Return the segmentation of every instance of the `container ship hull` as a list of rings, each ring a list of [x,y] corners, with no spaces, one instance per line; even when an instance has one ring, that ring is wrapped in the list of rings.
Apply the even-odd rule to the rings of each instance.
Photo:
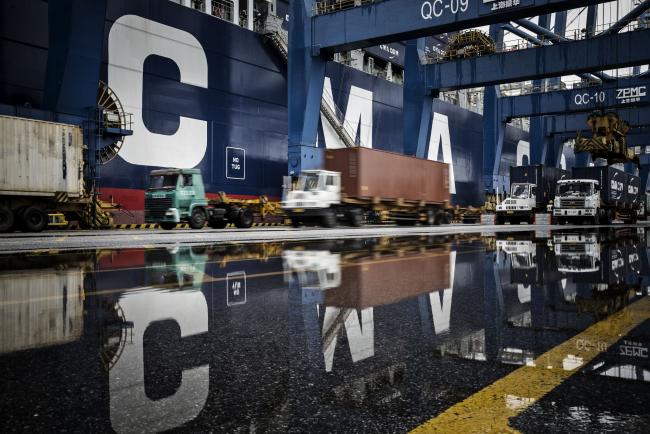
[[[192,9],[164,0],[107,1],[101,69],[100,76],[120,98],[125,111],[133,114],[133,136],[127,137],[117,157],[101,167],[101,193],[132,212],[131,222],[141,221],[144,195],[150,170],[161,167],[199,167],[202,171],[207,192],[214,194],[222,190],[233,197],[281,196],[282,177],[287,174],[287,85],[286,62],[264,36]],[[43,106],[48,64],[48,2],[9,0],[1,6],[6,22],[0,35],[0,61],[7,67],[0,79],[0,105],[39,108]],[[332,61],[327,67],[325,88],[364,146],[403,153],[402,126],[402,86]],[[483,135],[481,115],[435,99],[428,158],[452,164],[452,204],[479,206],[483,204]],[[509,126],[506,131],[501,166],[504,176],[511,165],[528,163],[528,133]],[[338,148],[339,143],[322,121],[317,146]],[[241,165],[231,166],[234,157]]]

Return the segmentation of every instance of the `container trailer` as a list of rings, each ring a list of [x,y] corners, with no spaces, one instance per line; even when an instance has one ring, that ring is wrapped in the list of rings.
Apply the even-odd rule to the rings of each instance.
[[[536,213],[546,211],[548,204],[552,203],[555,195],[557,181],[568,176],[568,172],[562,169],[540,165],[533,165],[529,166],[511,166],[510,171],[510,179],[511,189],[510,196],[501,203],[496,206],[496,224],[521,222],[534,223]]]
[[[295,227],[305,223],[316,222],[325,227],[335,226],[339,221],[358,227],[367,221],[373,222],[392,221],[404,225],[412,225],[420,221],[427,225],[449,223],[447,210],[450,198],[449,185],[449,166],[445,163],[416,158],[395,153],[360,147],[353,148],[329,149],[325,151],[325,170],[306,170],[301,173],[292,190],[288,192],[281,206]]]
[[[87,193],[84,184],[84,154],[83,131],[79,126],[0,115],[0,232],[6,232],[16,228],[33,232],[43,231],[48,223],[48,211],[55,210],[63,212],[83,212],[92,202],[92,196]]]
[[[582,221],[587,220],[596,224],[602,223],[610,224],[616,219],[621,219],[628,224],[636,222],[642,203],[642,197],[640,193],[640,178],[610,166],[595,166],[597,167],[574,168],[571,179],[557,181],[557,191],[553,208],[553,215],[561,225],[571,220],[576,221]]]

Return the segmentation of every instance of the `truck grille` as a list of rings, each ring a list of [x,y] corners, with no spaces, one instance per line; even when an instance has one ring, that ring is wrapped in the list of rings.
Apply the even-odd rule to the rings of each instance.
[[[562,244],[561,247],[561,252],[564,253],[578,254],[582,254],[586,253],[586,245],[584,244]]]
[[[146,198],[145,203],[145,218],[150,219],[159,219],[164,217],[167,210],[171,207],[172,203],[172,198]]]
[[[561,199],[560,202],[561,208],[584,208],[585,206],[585,200],[583,199]]]

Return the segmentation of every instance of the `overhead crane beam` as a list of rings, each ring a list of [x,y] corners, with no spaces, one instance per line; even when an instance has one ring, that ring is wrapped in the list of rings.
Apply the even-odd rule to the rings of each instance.
[[[546,45],[545,41],[543,41],[533,35],[525,32],[519,28],[515,27],[511,24],[505,24],[501,26],[504,30],[509,32],[529,42],[538,46]],[[584,79],[591,80],[601,81],[602,79],[593,74],[578,74],[578,76]]]
[[[572,89],[551,91],[514,96],[507,96],[500,99],[502,119],[507,121],[513,118],[571,113],[589,112],[598,109],[619,108],[629,106],[641,106],[650,105],[650,77],[641,78],[637,77],[631,77],[612,82],[608,82],[602,85]]]
[[[523,81],[595,71],[610,68],[615,68],[646,64],[650,62],[650,50],[639,50],[638,47],[646,46],[650,37],[650,29],[643,29],[615,35],[608,35],[589,39],[565,42],[555,45],[494,54],[480,57],[424,65],[425,84],[428,88],[442,91]]]
[[[586,118],[585,114],[570,114],[566,115],[546,116],[545,121],[544,134],[548,136],[561,133],[574,133],[577,131],[585,131],[589,129],[586,123]],[[631,108],[621,109],[617,111],[620,118],[628,122],[633,129],[637,128],[650,126],[650,107],[641,107],[637,108]]]
[[[534,32],[547,38],[553,44],[555,44],[572,41],[563,35],[558,34],[549,30],[544,27],[534,23],[526,19],[522,19],[520,20],[516,20],[515,23],[522,27]],[[615,80],[615,78],[607,74],[600,72],[595,72],[591,74],[603,80]]]
[[[334,52],[351,50],[390,42],[415,39],[420,37],[510,21],[522,18],[557,12],[590,5],[604,3],[609,0],[513,0],[511,7],[499,8],[499,1],[456,0],[386,0],[319,15],[312,16],[313,35],[312,42],[313,55],[317,55],[322,50]]]

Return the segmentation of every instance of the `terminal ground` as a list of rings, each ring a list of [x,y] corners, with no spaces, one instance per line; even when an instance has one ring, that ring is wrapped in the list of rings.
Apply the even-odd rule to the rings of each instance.
[[[402,227],[394,226],[368,226],[360,228],[344,227],[329,229],[313,227],[295,229],[288,227],[273,227],[242,229],[208,229],[198,230],[182,229],[169,231],[161,230],[112,230],[90,231],[49,231],[37,234],[23,233],[3,234],[0,240],[0,253],[22,252],[33,250],[67,250],[101,248],[146,248],[183,243],[193,244],[242,243],[274,241],[357,238],[434,235],[451,235],[475,233],[503,233],[514,232],[521,233],[535,231],[541,233],[559,229],[571,229],[604,227],[606,226],[538,225],[466,225],[455,225]],[[640,227],[647,223],[639,223]]]

